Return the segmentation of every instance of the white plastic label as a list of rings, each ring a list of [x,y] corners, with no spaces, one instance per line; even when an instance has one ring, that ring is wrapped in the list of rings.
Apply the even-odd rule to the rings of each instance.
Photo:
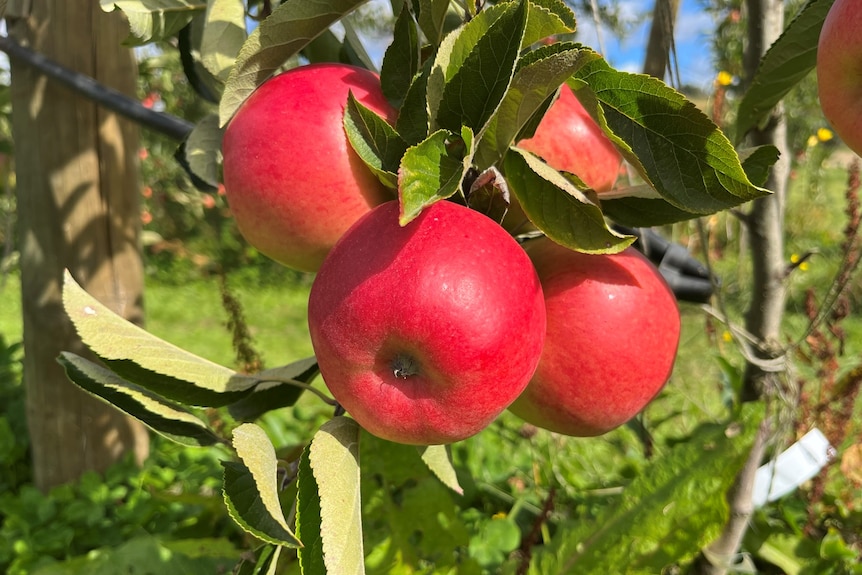
[[[833,459],[836,453],[820,430],[814,428],[774,459],[758,469],[753,490],[752,502],[756,508],[761,507],[767,502],[776,500],[794,490],[817,475],[822,468]]]

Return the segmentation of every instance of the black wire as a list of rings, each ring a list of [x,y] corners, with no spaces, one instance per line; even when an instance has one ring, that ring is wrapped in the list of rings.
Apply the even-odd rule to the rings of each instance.
[[[145,127],[179,141],[184,141],[195,125],[176,116],[147,108],[135,99],[102,84],[90,77],[69,69],[39,53],[22,46],[7,36],[0,35],[0,49],[14,59],[23,62],[81,94]]]

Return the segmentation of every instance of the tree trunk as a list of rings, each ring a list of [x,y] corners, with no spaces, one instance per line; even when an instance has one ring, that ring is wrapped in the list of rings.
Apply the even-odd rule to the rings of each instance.
[[[746,315],[746,328],[762,345],[752,351],[755,357],[746,364],[742,401],[764,401],[779,386],[784,375],[783,362],[774,362],[780,346],[781,325],[786,303],[784,240],[786,199],[790,165],[783,104],[778,104],[765,127],[750,134],[750,143],[754,145],[774,145],[782,155],[770,172],[765,187],[773,191],[773,195],[755,200],[745,219],[752,265],[752,295]],[[773,422],[768,414],[756,436],[754,445],[728,496],[730,517],[721,535],[699,558],[692,572],[701,575],[725,575],[734,563],[753,513],[752,496],[756,470],[761,464],[774,430]],[[784,4],[782,0],[746,0],[748,27],[745,66],[746,75],[749,80],[755,75],[761,57],[784,30]]]
[[[136,322],[142,322],[143,275],[140,248],[138,138],[137,127],[12,60],[13,135],[16,146],[17,196],[25,358],[23,367],[35,485],[44,490],[75,479],[88,470],[101,471],[131,450],[139,461],[147,455],[149,442],[145,429],[110,406],[86,394],[69,382],[55,358],[64,350],[87,355],[61,305],[62,275],[65,267],[87,291],[121,315]],[[97,0],[34,0],[11,3],[7,15],[10,32],[18,41],[72,69],[89,75],[120,91],[134,95],[137,70],[132,51],[120,45],[129,30],[119,13],[103,14]]]
[[[655,0],[652,22],[644,62],[644,73],[664,81],[670,62],[670,55],[673,44],[674,27],[680,0]]]

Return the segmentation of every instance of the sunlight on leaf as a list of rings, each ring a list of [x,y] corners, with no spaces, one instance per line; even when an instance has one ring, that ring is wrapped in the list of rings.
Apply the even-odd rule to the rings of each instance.
[[[469,126],[477,135],[481,132],[498,107],[505,94],[514,72],[526,24],[527,10],[527,0],[517,2],[501,4],[485,10],[459,30],[447,36],[437,55],[428,83],[428,101],[432,129],[442,128],[457,131],[462,126]]]
[[[445,485],[459,495],[463,495],[463,490],[458,481],[455,470],[452,463],[450,447],[445,445],[436,445],[432,446],[424,446],[419,448],[422,460],[437,478]]]
[[[100,0],[101,8],[105,11],[121,10],[127,17],[130,27],[130,37],[124,42],[128,45],[141,45],[170,38],[186,26],[197,13],[203,13],[207,4],[206,0]]]
[[[202,420],[183,407],[169,402],[146,389],[126,381],[113,372],[101,366],[72,353],[63,352],[58,359],[70,380],[83,389],[137,419],[158,433],[180,444],[191,446],[207,446],[219,443],[220,439]]]
[[[362,531],[359,461],[359,426],[354,420],[341,416],[332,419],[323,425],[313,438],[309,448],[308,459],[319,494],[320,516],[320,531],[322,542],[323,558],[328,575],[364,574],[364,557]]]
[[[121,317],[99,302],[79,286],[67,271],[65,275],[63,294],[64,307],[83,342],[115,371],[123,377],[170,399],[194,405],[220,406],[234,401],[258,382],[256,378],[239,374],[232,370],[195,355],[156,337]]]
[[[404,226],[420,214],[423,209],[458,192],[462,181],[469,167],[473,153],[473,137],[468,128],[464,128],[461,139],[448,131],[441,130],[434,133],[421,143],[408,149],[402,159],[398,175],[398,186],[401,209],[399,221]]]
[[[559,535],[552,547],[542,551],[531,564],[530,573],[537,575],[547,573],[594,575],[611,573],[652,574],[662,572],[667,565],[692,558],[718,535],[727,518],[728,508],[726,494],[747,457],[763,415],[763,404],[751,403],[746,405],[740,418],[726,425],[704,424],[688,441],[676,445],[663,456],[657,458],[628,485],[619,500],[593,521],[568,526]]]
[[[222,461],[225,472],[224,481],[224,490],[225,500],[231,515],[239,525],[260,539],[271,543],[293,547],[302,545],[289,528],[279,501],[278,466],[274,447],[263,429],[253,423],[245,423],[233,430],[233,445],[242,463]]]
[[[201,60],[204,66],[221,82],[226,82],[231,69],[241,48],[247,37],[245,25],[246,14],[243,3],[235,0],[210,0],[206,10],[205,25],[201,45]]]
[[[562,84],[582,65],[584,49],[574,44],[566,43],[559,43],[534,50],[520,60],[508,91],[478,144],[475,162],[480,170],[497,162],[512,144],[517,136]]]

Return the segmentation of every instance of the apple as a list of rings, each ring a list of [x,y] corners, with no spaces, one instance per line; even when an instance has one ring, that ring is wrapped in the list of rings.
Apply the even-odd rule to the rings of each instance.
[[[350,228],[328,255],[313,283],[308,304],[308,321],[311,339],[323,380],[335,399],[363,428],[382,438],[401,443],[421,445],[444,444],[462,440],[486,428],[524,389],[536,368],[543,345],[546,321],[541,285],[532,264],[520,245],[494,221],[478,212],[449,201],[436,202],[403,228],[399,224],[399,203],[395,200],[377,207]]]
[[[822,27],[819,38],[816,65],[820,103],[825,116],[841,139],[857,154],[862,155],[862,37],[859,32],[862,28],[862,3],[857,0],[836,0],[829,10]]]
[[[575,174],[587,185],[600,195],[612,189],[618,177],[622,159],[621,155],[601,129],[580,103],[568,85],[564,84],[561,88],[559,98],[552,104],[539,124],[533,137],[519,141],[518,146],[536,154],[557,170]]]
[[[393,123],[397,114],[384,97],[377,74],[357,67],[335,63],[300,66],[273,77],[257,88],[238,110],[226,129],[223,139],[223,172],[226,197],[240,231],[249,243],[263,253],[289,267],[305,271],[316,271],[338,238],[359,218],[372,208],[394,197],[368,168],[350,146],[343,127],[343,113],[351,90],[359,102]]]
[[[669,379],[676,356],[680,334],[680,317],[675,297],[660,273],[647,258],[633,248],[611,255],[592,255],[572,251],[544,237],[526,242],[525,249],[534,264],[543,287],[547,316],[547,335],[538,368],[524,393],[512,405],[509,410],[529,423],[556,432],[574,436],[596,436],[620,426],[639,412],[661,389]]]

